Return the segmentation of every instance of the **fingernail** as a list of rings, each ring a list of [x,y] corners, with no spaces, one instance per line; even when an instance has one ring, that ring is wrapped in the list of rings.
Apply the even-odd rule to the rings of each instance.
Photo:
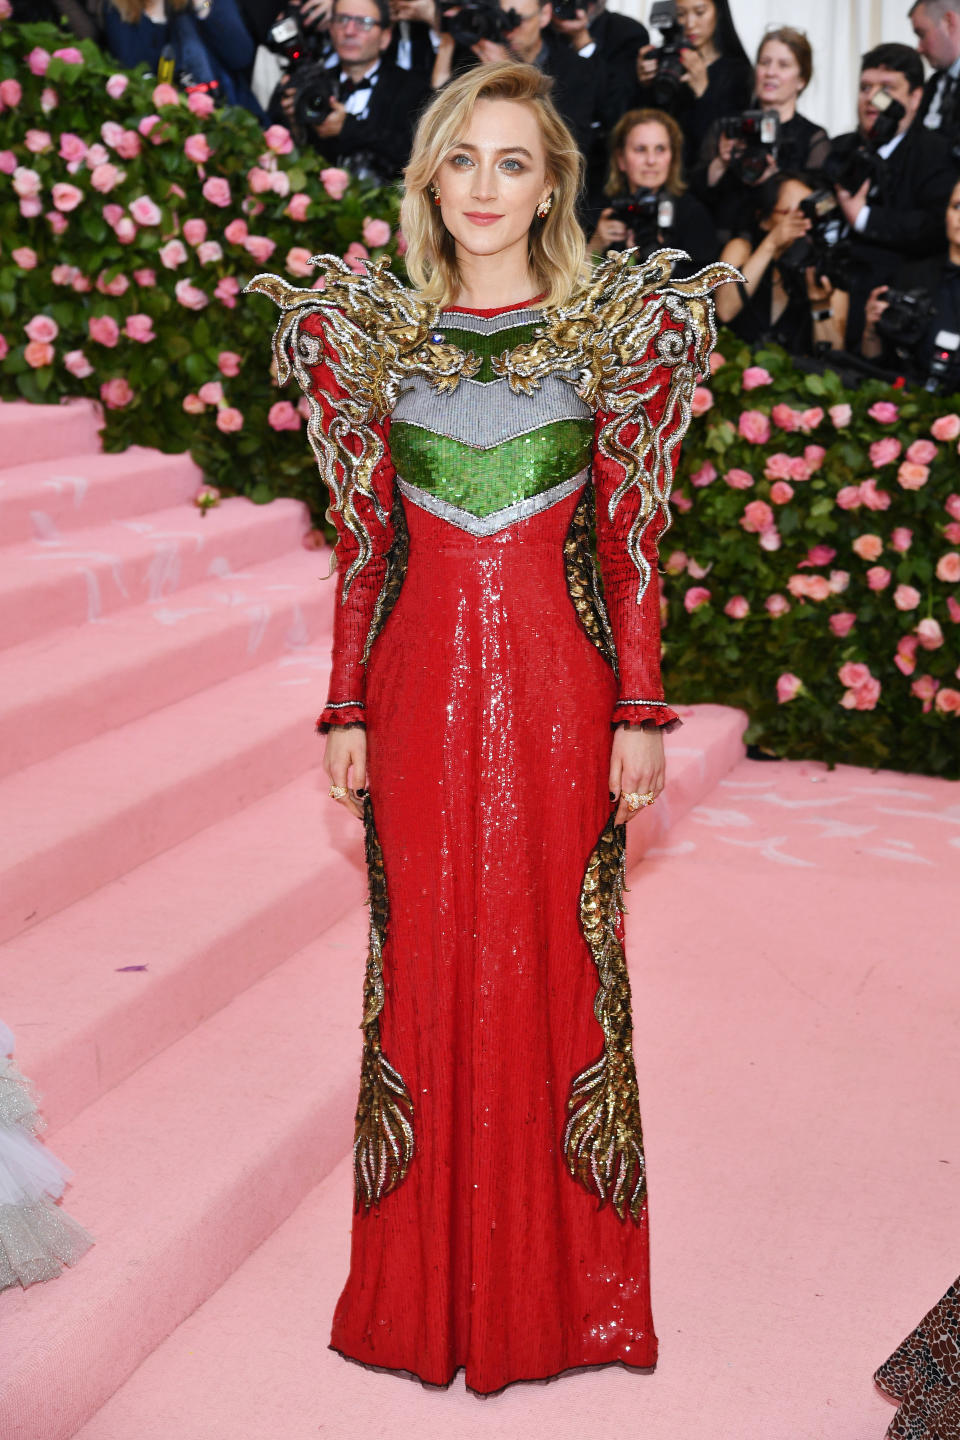
[[[615,800],[616,798],[616,794],[612,791],[609,792],[609,797],[611,801]]]
[[[362,797],[366,796],[367,792],[366,788],[358,788],[355,792],[358,797]]]

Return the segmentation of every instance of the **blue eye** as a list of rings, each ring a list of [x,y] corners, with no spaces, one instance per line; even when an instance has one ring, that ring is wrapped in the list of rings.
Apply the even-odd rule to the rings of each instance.
[[[470,157],[464,154],[452,156],[451,163],[456,166],[462,162],[467,165],[471,164]]]

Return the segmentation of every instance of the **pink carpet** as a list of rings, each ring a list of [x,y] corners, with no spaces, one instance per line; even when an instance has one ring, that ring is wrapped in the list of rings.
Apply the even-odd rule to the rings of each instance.
[[[234,502],[202,518],[188,502],[198,478],[184,457],[99,456],[90,406],[51,410],[42,453],[30,449],[36,407],[0,405],[0,533],[8,560],[0,601],[18,621],[0,654],[3,846],[0,852],[1,1013],[18,1037],[17,1060],[42,1091],[52,1145],[76,1170],[65,1203],[98,1240],[78,1266],[55,1282],[0,1294],[0,1433],[4,1440],[290,1440],[379,1436],[635,1435],[661,1440],[881,1440],[893,1408],[871,1388],[871,1373],[959,1271],[955,936],[960,813],[958,786],[910,776],[742,761],[742,716],[720,707],[695,707],[670,743],[670,781],[662,803],[632,829],[630,909],[650,938],[630,945],[638,1058],[650,1173],[654,1301],[662,1361],[651,1376],[608,1369],[515,1388],[482,1402],[457,1381],[444,1393],[351,1365],[327,1349],[331,1311],[347,1267],[364,936],[359,831],[327,801],[311,724],[324,683],[332,588],[321,583],[327,557],[302,550],[303,510]]]

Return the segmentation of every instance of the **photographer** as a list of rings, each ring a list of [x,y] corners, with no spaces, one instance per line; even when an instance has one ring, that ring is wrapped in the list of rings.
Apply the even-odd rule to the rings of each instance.
[[[960,145],[960,0],[916,0],[909,13],[912,26],[918,42],[917,50],[933,67],[934,72],[925,85],[917,120],[925,127],[940,135],[955,153]]]
[[[600,213],[589,241],[590,252],[600,256],[609,250],[638,246],[642,259],[661,246],[686,250],[692,263],[678,265],[675,272],[680,277],[704,266],[717,257],[719,247],[709,212],[687,191],[682,174],[683,136],[675,119],[657,110],[634,110],[621,117],[611,134],[610,170],[605,192],[614,202]]]
[[[847,336],[848,347],[856,350],[862,333],[865,301],[873,288],[891,282],[903,263],[943,251],[942,215],[953,187],[955,173],[946,144],[923,125],[914,123],[923,94],[923,65],[918,53],[906,46],[891,43],[879,46],[863,55],[858,98],[858,131],[833,141],[823,172],[833,187],[850,229],[851,252],[850,307]]]
[[[738,268],[744,276],[744,284],[729,283],[717,290],[717,318],[749,344],[778,343],[795,355],[812,355],[819,351],[842,349],[846,312],[846,295],[836,287],[836,279],[824,273],[832,267],[825,251],[809,243],[815,220],[800,207],[821,195],[806,176],[780,173],[767,180],[757,191],[757,221],[751,234],[736,237],[724,247],[720,258]]]
[[[726,115],[738,114],[748,106],[752,83],[752,68],[734,25],[728,0],[655,0],[649,15],[650,24],[660,32],[661,45],[644,47],[637,59],[637,81],[633,102],[636,107],[652,107],[667,111],[678,120],[685,137],[685,161],[689,169],[696,162],[711,125]]]
[[[310,65],[292,72],[283,103],[288,122],[306,133],[325,158],[360,178],[387,185],[399,177],[409,156],[414,122],[430,87],[423,74],[399,68],[383,57],[391,41],[390,15],[386,0],[335,0],[329,22],[334,48],[332,63]]]
[[[327,63],[333,54],[329,30],[329,22],[332,0],[288,0],[288,4],[278,13],[266,37],[264,49],[258,52],[257,66],[265,65],[264,56],[269,57],[270,69],[255,70],[255,85],[266,77],[271,81],[279,71],[280,77],[265,103],[271,123],[279,123],[293,129],[296,124],[295,109],[297,90],[296,76],[308,67]]]
[[[831,147],[826,131],[797,112],[797,102],[812,78],[814,56],[806,34],[789,26],[769,30],[760,43],[754,77],[754,98],[749,111],[740,116],[725,117],[713,125],[705,141],[691,182],[697,194],[709,207],[721,232],[736,233],[748,222],[753,206],[751,189],[779,171],[813,171],[819,169]]]
[[[897,290],[884,285],[874,290],[867,301],[860,354],[890,370],[906,374],[912,381],[932,390],[954,393],[960,388],[960,181],[950,196],[945,219],[947,259],[928,259],[906,265],[897,278]]]
[[[562,36],[581,57],[588,58],[596,52],[605,73],[605,88],[610,95],[612,111],[617,117],[628,108],[636,83],[637,58],[641,49],[649,44],[649,35],[645,26],[630,16],[606,9],[606,0],[594,0],[583,6],[578,6],[578,0],[553,0],[553,29]]]

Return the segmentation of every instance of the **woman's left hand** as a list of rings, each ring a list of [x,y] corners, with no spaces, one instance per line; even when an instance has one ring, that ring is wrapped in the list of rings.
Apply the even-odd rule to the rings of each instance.
[[[684,47],[680,53],[685,72],[684,79],[696,96],[701,98],[705,93],[709,84],[709,79],[707,65],[698,50],[690,47]]]
[[[640,813],[644,806],[632,811],[626,804],[624,796],[631,793],[659,796],[665,784],[665,762],[662,732],[660,728],[630,728],[621,725],[615,731],[612,745],[609,781],[611,795],[619,798],[615,824],[626,824]]]

